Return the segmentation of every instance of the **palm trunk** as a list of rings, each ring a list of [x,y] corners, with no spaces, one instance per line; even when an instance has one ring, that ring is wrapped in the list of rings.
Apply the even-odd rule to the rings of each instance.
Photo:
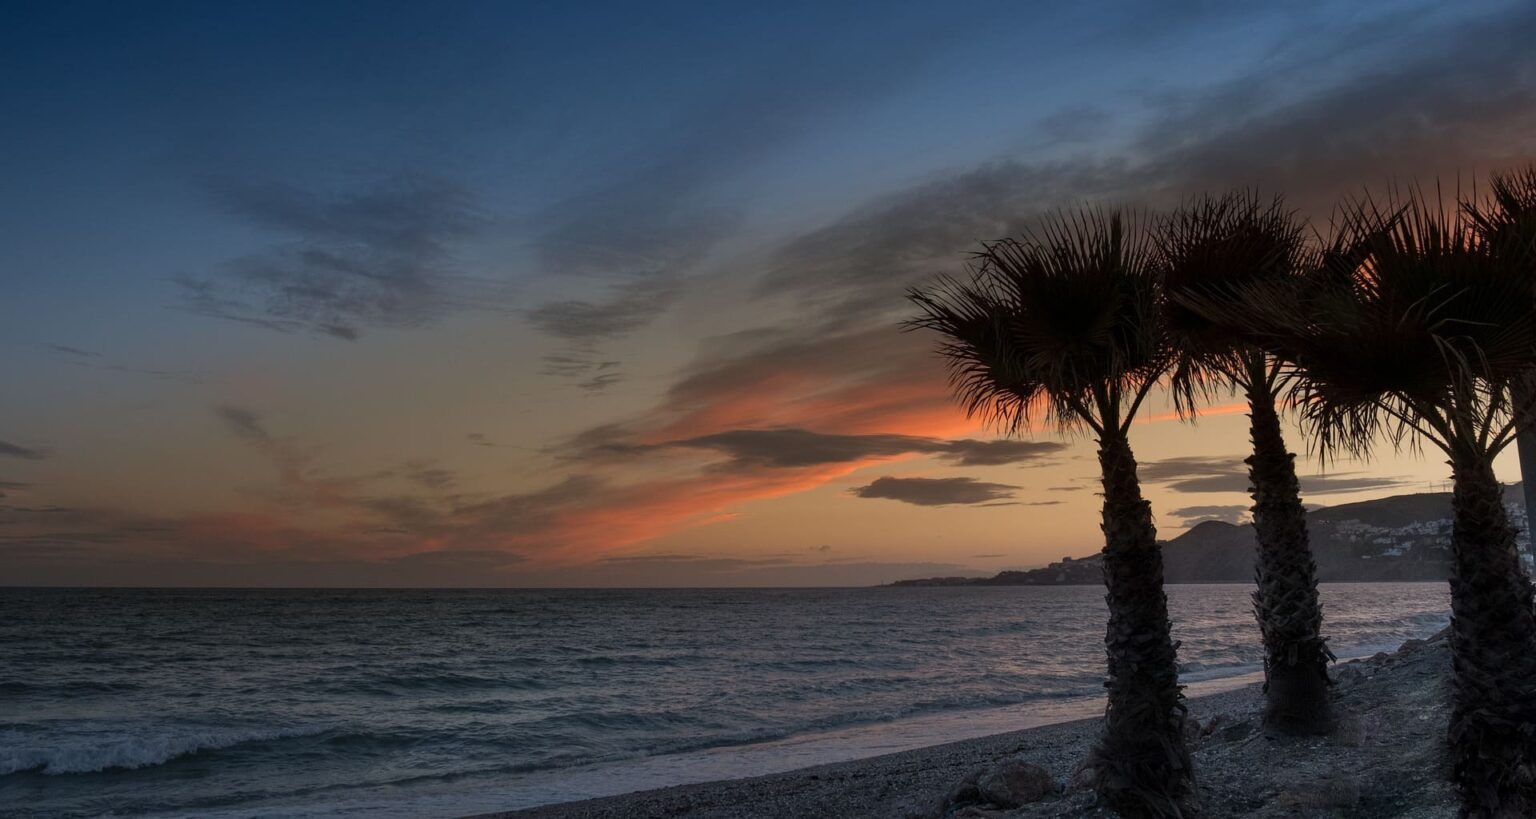
[[[1248,391],[1253,452],[1248,460],[1257,544],[1255,610],[1265,645],[1266,702],[1264,725],[1281,733],[1296,735],[1327,733],[1331,728],[1327,664],[1334,658],[1321,635],[1322,613],[1318,595],[1316,568],[1310,548],[1305,509],[1301,501],[1293,455],[1286,449],[1272,391],[1266,379],[1253,380]]]
[[[1488,819],[1536,816],[1536,623],[1531,584],[1518,556],[1515,538],[1489,458],[1481,453],[1454,459],[1452,612],[1453,698],[1449,736],[1455,778],[1461,790],[1464,816]]]
[[[1093,754],[1097,790],[1112,809],[1129,818],[1192,816],[1193,778],[1191,758],[1184,741],[1186,710],[1177,677],[1176,645],[1172,640],[1163,583],[1163,564],[1149,505],[1142,497],[1134,457],[1125,436],[1113,432],[1101,437],[1099,453],[1104,494],[1102,526],[1105,537],[1103,565],[1110,619],[1106,635],[1108,702],[1104,734]]]
[[[1527,538],[1532,550],[1536,552],[1536,537],[1532,537],[1529,530],[1533,520],[1536,516],[1536,427],[1527,427],[1517,435],[1517,448],[1520,467],[1527,526]],[[1536,401],[1528,389],[1518,385],[1512,388],[1512,397],[1517,407],[1531,407]]]

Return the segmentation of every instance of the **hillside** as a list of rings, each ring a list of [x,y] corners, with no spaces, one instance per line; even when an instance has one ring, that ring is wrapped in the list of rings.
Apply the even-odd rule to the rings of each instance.
[[[1310,510],[1307,520],[1321,582],[1430,581],[1446,579],[1450,561],[1449,538],[1451,528],[1450,493],[1421,493],[1395,496]],[[1255,542],[1253,527],[1206,520],[1163,544],[1166,583],[1250,582],[1253,577]],[[989,578],[948,577],[898,581],[897,586],[1005,585],[1094,585],[1102,583],[1099,554],[1081,558],[1065,558],[1040,569],[1005,571]],[[1530,563],[1525,511],[1520,483],[1506,487],[1505,498]]]

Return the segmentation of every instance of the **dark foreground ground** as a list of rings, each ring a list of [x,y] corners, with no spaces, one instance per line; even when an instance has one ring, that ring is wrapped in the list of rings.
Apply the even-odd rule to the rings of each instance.
[[[1190,713],[1199,721],[1200,735],[1194,742],[1202,817],[1330,817],[1448,819],[1455,816],[1455,797],[1447,781],[1444,742],[1447,715],[1445,687],[1450,665],[1446,641],[1409,641],[1397,652],[1339,665],[1335,670],[1339,728],[1332,736],[1306,739],[1273,739],[1259,730],[1260,693],[1257,685],[1190,700]],[[964,819],[1110,816],[1096,808],[1092,793],[1074,776],[1096,734],[1098,720],[1083,720],[876,757],[754,778],[690,785],[492,815],[481,819],[763,819],[824,817],[840,819]],[[1057,791],[1030,805],[1008,811],[948,803],[947,798],[968,777],[1010,759],[1021,759],[1047,770]]]

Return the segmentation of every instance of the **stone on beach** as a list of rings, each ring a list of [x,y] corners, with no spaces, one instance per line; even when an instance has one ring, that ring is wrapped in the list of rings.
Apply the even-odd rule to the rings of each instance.
[[[1002,807],[1009,808],[1035,802],[1059,790],[1049,771],[1018,756],[1004,761],[981,776],[977,784],[981,797],[986,801]]]

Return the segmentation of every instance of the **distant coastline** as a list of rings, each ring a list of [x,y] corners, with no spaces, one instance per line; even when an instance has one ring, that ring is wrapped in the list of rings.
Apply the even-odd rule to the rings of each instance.
[[[1307,517],[1320,582],[1388,582],[1445,581],[1450,568],[1451,493],[1417,493],[1312,509]],[[1165,582],[1172,584],[1245,583],[1253,580],[1254,530],[1250,524],[1238,525],[1214,520],[1199,523],[1181,535],[1164,542]],[[898,587],[951,586],[1097,585],[1102,583],[1100,558],[1097,554],[1084,557],[1065,557],[1042,568],[1004,571],[990,577],[949,576],[901,580],[887,585]],[[1521,483],[1506,486],[1505,497],[1529,569],[1532,562]]]

